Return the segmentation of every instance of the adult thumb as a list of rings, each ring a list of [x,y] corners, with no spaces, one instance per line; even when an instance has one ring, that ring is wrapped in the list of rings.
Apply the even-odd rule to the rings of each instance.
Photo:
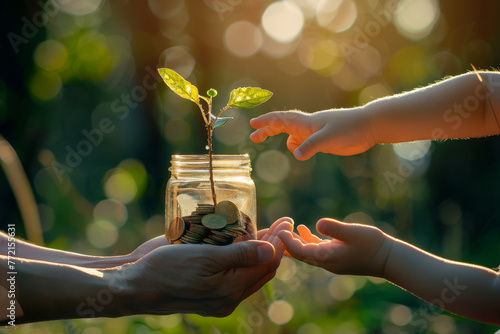
[[[253,240],[249,241],[238,242],[224,247],[219,247],[220,249],[225,248],[221,253],[219,258],[226,269],[242,267],[247,267],[256,266],[270,261],[274,257],[275,251],[273,245],[264,241]]]

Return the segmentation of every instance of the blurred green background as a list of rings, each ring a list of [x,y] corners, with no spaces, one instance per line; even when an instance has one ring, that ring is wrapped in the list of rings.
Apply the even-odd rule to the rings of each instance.
[[[359,156],[339,157],[320,154],[305,162],[296,161],[286,149],[286,136],[277,136],[257,145],[249,141],[249,118],[273,110],[299,109],[309,112],[362,105],[376,98],[430,84],[442,78],[471,70],[471,64],[480,70],[500,67],[500,1],[406,0],[286,0],[282,1],[214,0],[154,0],[142,1],[68,0],[32,1],[8,1],[1,13],[0,134],[16,149],[34,192],[46,246],[89,254],[110,255],[127,253],[146,240],[163,233],[164,191],[168,179],[171,154],[204,154],[205,134],[201,117],[193,104],[172,94],[160,80],[155,68],[170,67],[199,87],[201,93],[213,87],[219,91],[213,107],[223,106],[232,87],[255,85],[275,92],[271,100],[256,109],[228,111],[237,118],[215,132],[215,153],[249,153],[253,163],[252,177],[257,185],[259,228],[267,227],[278,217],[289,216],[311,227],[322,217],[376,225],[386,232],[440,256],[490,267],[499,266],[500,205],[500,140],[496,137],[467,140],[377,146]],[[48,322],[20,327],[18,333],[350,333],[493,333],[498,329],[437,310],[410,294],[386,282],[362,277],[338,276],[285,258],[275,280],[241,304],[231,316],[221,319],[188,315],[152,316]],[[3,170],[0,174],[0,225],[15,224],[19,237],[27,237],[20,211]]]

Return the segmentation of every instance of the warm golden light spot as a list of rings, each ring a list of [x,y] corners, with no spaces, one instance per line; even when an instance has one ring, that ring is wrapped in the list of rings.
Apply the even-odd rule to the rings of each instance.
[[[399,33],[408,38],[415,40],[421,39],[427,36],[433,29],[440,15],[438,4],[435,0],[401,0],[395,14],[395,25]]]
[[[116,226],[110,222],[106,220],[97,220],[90,224],[87,228],[86,232],[88,241],[94,246],[98,248],[106,248],[111,246],[115,244],[118,239],[118,231]]]
[[[107,197],[121,202],[125,204],[129,203],[135,198],[137,191],[137,185],[134,179],[130,173],[123,169],[117,168],[110,172],[106,179],[104,186],[104,190]]]
[[[55,40],[46,40],[38,45],[34,53],[34,59],[36,64],[41,68],[48,71],[58,70],[64,68],[66,64],[68,56],[67,50],[64,45],[59,42]]]
[[[262,16],[262,25],[266,34],[277,41],[283,43],[288,43],[296,39],[301,33],[305,23],[304,16],[300,8],[295,3],[285,0],[275,2],[269,5]]]
[[[224,36],[224,42],[226,47],[234,54],[240,57],[248,57],[253,55],[258,52],[262,44],[262,34],[259,28],[247,21],[239,21],[230,25],[226,30]]]
[[[283,300],[277,300],[272,303],[269,307],[268,311],[268,315],[271,321],[278,325],[282,325],[288,323],[292,319],[293,315],[293,307],[287,302]]]

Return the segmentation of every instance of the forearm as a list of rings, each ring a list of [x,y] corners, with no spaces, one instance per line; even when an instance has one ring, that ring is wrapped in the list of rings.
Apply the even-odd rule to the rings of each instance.
[[[483,267],[457,262],[450,261],[433,255],[417,248],[400,240],[394,239],[392,249],[385,265],[384,278],[436,306],[477,321],[500,325],[500,277],[497,272]]]
[[[0,255],[7,255],[8,250],[10,250],[11,256],[15,256],[19,258],[44,261],[63,264],[67,264],[90,268],[107,268],[121,265],[129,261],[129,255],[107,257],[86,255],[70,252],[42,247],[29,243],[19,239],[13,239],[9,242],[9,236],[3,232],[0,232]],[[13,241],[15,247],[8,247],[9,243],[12,244]]]
[[[108,317],[127,315],[126,305],[127,297],[131,294],[127,282],[124,278],[117,279],[119,268],[101,271],[93,269],[88,269],[75,266],[39,261],[11,258],[15,263],[15,298],[18,302],[24,314],[15,323],[19,323],[63,319],[93,317],[97,316]],[[1,256],[2,267],[0,277],[3,287],[9,276],[5,276],[9,271],[6,257]],[[5,321],[5,315],[1,314],[0,320]]]
[[[481,137],[500,133],[500,126],[496,119],[500,117],[500,72],[478,72],[482,79],[481,83],[476,73],[469,73],[448,79],[433,85],[389,97],[376,100],[365,106],[377,143],[395,143],[419,140],[455,138]]]

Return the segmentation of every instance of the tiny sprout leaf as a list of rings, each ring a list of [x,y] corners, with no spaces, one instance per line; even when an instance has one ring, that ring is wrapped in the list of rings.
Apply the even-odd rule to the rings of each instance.
[[[216,119],[213,125],[213,128],[219,127],[224,125],[230,120],[234,118],[232,117],[220,117]],[[211,115],[211,120],[212,122],[215,118],[215,117],[212,113]]]
[[[184,98],[192,101],[197,104],[199,104],[199,100],[198,89],[193,85],[173,70],[166,68],[159,68],[158,71],[166,84],[171,90],[180,96]]]
[[[265,102],[273,95],[270,91],[256,87],[242,87],[235,89],[231,92],[229,101],[227,106],[238,108],[252,108],[260,104]]]
[[[211,97],[212,97],[212,98],[217,96],[217,91],[215,89],[211,88],[211,89],[207,91],[207,95]]]

